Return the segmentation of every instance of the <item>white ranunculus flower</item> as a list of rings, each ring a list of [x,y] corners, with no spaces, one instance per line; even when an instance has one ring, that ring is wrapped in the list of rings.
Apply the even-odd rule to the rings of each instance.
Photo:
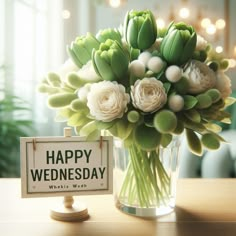
[[[198,35],[197,36],[196,50],[200,50],[198,51],[202,50],[205,50],[208,44],[208,43],[202,36]]]
[[[95,119],[107,122],[111,121],[117,118],[121,118],[123,115],[127,110],[127,104],[129,103],[130,99],[129,95],[125,92],[125,86],[121,85],[116,82],[107,81],[103,81],[101,82],[95,83],[91,85],[90,90],[87,97],[87,105],[90,111],[90,114],[95,117]]]
[[[133,105],[137,108],[144,112],[154,112],[158,110],[162,107],[164,106],[167,101],[167,96],[164,88],[162,82],[153,77],[149,78],[144,78],[141,80],[137,80],[133,86],[131,86],[131,96]]]
[[[193,94],[197,94],[203,92],[204,92],[209,89],[214,87],[216,81],[216,77],[215,72],[211,69],[205,64],[201,62],[196,60],[192,60],[187,67],[184,72],[183,75],[184,76],[188,79],[189,83],[189,87],[188,92],[192,93]]]
[[[219,90],[221,94],[221,97],[224,99],[228,97],[232,92],[231,85],[231,81],[229,77],[222,71],[218,71],[216,75],[216,83],[215,88]]]

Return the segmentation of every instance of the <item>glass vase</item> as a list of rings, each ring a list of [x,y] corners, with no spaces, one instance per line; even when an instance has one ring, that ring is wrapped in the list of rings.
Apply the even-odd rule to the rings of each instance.
[[[122,211],[129,214],[141,217],[156,217],[168,214],[174,211],[176,195],[176,187],[178,175],[179,163],[179,152],[180,140],[177,136],[166,148],[160,147],[154,151],[142,151],[137,145],[133,144],[127,148],[125,148],[122,141],[118,139],[114,139],[114,194],[116,206]]]

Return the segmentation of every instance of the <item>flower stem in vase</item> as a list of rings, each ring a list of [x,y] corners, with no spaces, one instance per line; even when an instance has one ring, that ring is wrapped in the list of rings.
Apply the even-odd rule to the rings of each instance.
[[[120,191],[119,198],[122,201],[127,201],[129,205],[149,208],[150,207],[159,206],[165,203],[169,196],[170,186],[170,179],[166,172],[165,168],[164,168],[159,155],[160,154],[159,149],[154,151],[144,151],[139,148],[133,144],[128,149],[130,160],[124,180]]]

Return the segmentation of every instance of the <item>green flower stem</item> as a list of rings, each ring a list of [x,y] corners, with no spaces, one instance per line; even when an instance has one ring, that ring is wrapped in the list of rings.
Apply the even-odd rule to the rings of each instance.
[[[161,204],[165,204],[169,197],[170,191],[170,179],[164,167],[159,158],[160,150],[148,152],[140,150],[136,145],[132,145],[128,150],[129,151],[130,161],[128,165],[126,174],[123,183],[119,196],[121,201],[127,201],[128,204],[142,207],[147,207],[160,206]]]

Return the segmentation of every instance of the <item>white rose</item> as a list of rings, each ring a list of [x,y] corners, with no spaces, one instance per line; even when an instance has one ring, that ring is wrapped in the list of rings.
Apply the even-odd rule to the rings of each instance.
[[[215,72],[211,69],[205,64],[199,61],[194,60],[193,59],[185,70],[183,74],[188,80],[189,84],[189,87],[188,92],[193,93],[191,94],[196,94],[204,92],[209,89],[213,87],[214,87],[216,80]]]
[[[95,117],[95,119],[107,122],[111,121],[117,118],[121,118],[126,111],[127,109],[127,104],[129,103],[130,99],[129,95],[125,92],[125,86],[121,85],[116,82],[107,81],[103,81],[101,82],[95,83],[91,85],[90,90],[87,97],[87,105],[90,111],[90,114]]]
[[[164,88],[162,82],[153,77],[149,78],[145,78],[141,80],[137,80],[134,85],[135,86],[131,86],[131,96],[133,105],[137,108],[144,112],[154,112],[158,110],[165,105],[165,104],[167,100],[167,96]]]
[[[231,81],[229,77],[222,71],[218,71],[216,75],[216,83],[215,88],[219,90],[221,94],[221,97],[224,99],[228,97],[232,92],[231,85]]]
[[[198,51],[202,50],[205,50],[208,44],[208,43],[202,36],[198,35],[197,36],[196,50],[200,50]]]

